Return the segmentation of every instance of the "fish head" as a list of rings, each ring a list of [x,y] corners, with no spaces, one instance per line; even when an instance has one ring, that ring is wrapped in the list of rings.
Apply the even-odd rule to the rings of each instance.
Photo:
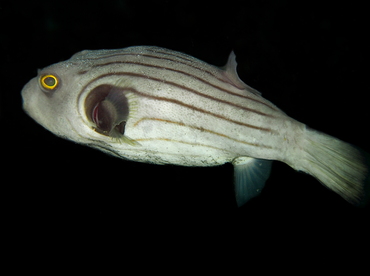
[[[38,75],[27,83],[22,90],[23,108],[29,116],[33,118],[38,123],[50,131],[57,135],[68,139],[77,140],[81,138],[69,136],[78,136],[77,133],[73,134],[75,129],[79,129],[85,127],[81,119],[76,108],[76,99],[77,93],[83,85],[83,78],[77,74],[81,69],[81,64],[73,62],[61,62],[47,67],[38,71]]]
[[[95,52],[86,50],[76,54],[69,60],[54,64],[38,71],[38,75],[27,83],[22,90],[23,108],[28,115],[45,128],[60,137],[80,143],[89,144],[93,141],[100,141],[110,143],[113,138],[120,138],[126,142],[130,142],[128,138],[125,140],[123,135],[125,124],[129,115],[128,100],[123,92],[124,88],[115,86],[117,83],[106,81],[89,86],[90,82],[99,73],[98,69],[94,69],[93,63],[88,56]]]

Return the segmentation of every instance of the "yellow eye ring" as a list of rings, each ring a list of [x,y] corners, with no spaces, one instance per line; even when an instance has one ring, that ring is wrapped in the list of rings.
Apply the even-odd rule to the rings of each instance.
[[[48,90],[53,90],[57,87],[59,82],[58,78],[54,75],[48,74],[49,75],[45,75],[40,78],[40,83],[42,87]]]

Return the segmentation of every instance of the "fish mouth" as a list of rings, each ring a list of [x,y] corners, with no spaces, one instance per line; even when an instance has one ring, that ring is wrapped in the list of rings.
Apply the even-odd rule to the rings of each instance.
[[[129,114],[129,105],[128,100],[122,88],[111,85],[104,84],[98,86],[91,90],[85,100],[84,105],[85,112],[88,119],[92,124],[95,131],[103,135],[115,138],[119,138],[123,136],[125,131],[125,127]]]
[[[32,117],[30,110],[31,110],[32,100],[32,96],[31,81],[30,82],[26,84],[23,88],[21,92],[22,103],[22,107],[26,114]]]

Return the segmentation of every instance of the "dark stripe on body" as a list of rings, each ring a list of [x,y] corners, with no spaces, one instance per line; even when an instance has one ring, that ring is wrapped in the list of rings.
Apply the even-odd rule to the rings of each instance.
[[[110,62],[102,64],[95,65],[92,67],[100,67],[109,66],[115,64],[122,64],[120,63],[126,64],[137,65],[151,68],[155,68],[161,70],[166,70],[182,74],[188,77],[194,78],[203,83],[219,90],[235,96],[241,97],[264,105],[270,108],[275,111],[272,107],[262,102],[252,98],[235,93],[223,88],[213,84],[203,79],[183,71],[174,69],[167,67],[159,66],[137,62],[127,62],[119,61],[117,62]],[[219,99],[203,93],[197,91],[191,88],[186,87],[170,81],[165,81],[166,84],[169,84],[191,92],[198,95],[209,99],[216,100],[229,105],[239,108],[244,110],[253,112],[263,116],[274,117],[273,115],[265,113],[249,108],[238,105],[234,103]],[[151,81],[152,80],[163,82],[163,80],[161,79],[150,77]]]
[[[224,134],[208,129],[206,129],[202,127],[193,126],[185,124],[182,122],[173,121],[159,118],[143,118],[134,123],[134,127],[135,127],[142,122],[147,120],[158,121],[177,125],[182,126],[189,128],[198,130],[202,132],[205,132],[213,134],[227,139],[235,141],[235,142],[249,145],[258,147],[271,148],[273,147],[269,146],[268,146],[260,144],[252,143],[236,139]]]
[[[277,112],[277,109],[273,106],[271,106],[266,103],[250,97],[236,93],[231,91],[212,84],[196,76],[190,74],[186,72],[167,67],[148,64],[138,62],[128,61],[130,62],[122,61],[116,61],[112,62],[109,62],[101,64],[93,65],[92,68],[101,66],[105,66],[117,63],[135,64],[149,67],[168,70],[180,73],[197,79],[204,83],[205,83],[213,87],[229,94],[235,96],[253,101],[264,105]],[[184,59],[183,57],[175,55],[171,53],[166,53],[164,54],[169,55],[186,60],[192,62],[190,63],[182,62],[175,59],[167,58],[162,57],[153,55],[136,53],[124,53],[122,54],[115,54],[104,56],[105,57],[94,58],[94,60],[103,59],[122,56],[138,56],[138,55],[156,59],[171,61],[171,62],[178,63],[200,70],[212,76],[217,80],[224,83],[231,85],[239,90],[244,90],[239,88],[231,83],[215,75],[214,73],[207,70],[203,67],[197,67],[192,64],[196,61],[192,60]],[[199,60],[199,62],[203,62]]]
[[[139,91],[131,87],[124,88],[126,90],[144,97],[157,100],[170,102],[202,113],[233,123],[239,125],[254,129],[258,129],[258,130],[270,132],[275,132],[269,128],[265,128],[252,125],[237,121],[223,116],[219,114],[213,113],[203,109],[185,103],[178,100],[169,98],[150,95]],[[80,96],[86,88],[92,83],[98,80],[106,77],[115,76],[128,76],[142,78],[148,78],[145,76],[140,74],[128,72],[117,72],[115,73],[109,73],[103,74],[93,79],[87,84],[83,88],[80,93]],[[189,88],[183,88],[190,91],[198,92]],[[219,102],[224,103],[223,101],[215,98],[214,100]],[[172,84],[181,88],[183,87],[178,85],[174,83]],[[162,80],[156,79],[158,81],[162,82]],[[152,78],[149,80],[153,80]]]

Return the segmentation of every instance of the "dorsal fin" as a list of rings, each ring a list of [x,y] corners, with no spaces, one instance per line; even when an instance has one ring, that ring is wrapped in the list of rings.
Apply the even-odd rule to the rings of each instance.
[[[240,89],[246,89],[251,92],[258,95],[261,95],[261,93],[244,83],[239,77],[236,69],[237,67],[236,56],[234,52],[235,51],[232,51],[229,56],[228,60],[226,64],[222,69],[224,70],[224,76],[227,81],[234,86]]]

